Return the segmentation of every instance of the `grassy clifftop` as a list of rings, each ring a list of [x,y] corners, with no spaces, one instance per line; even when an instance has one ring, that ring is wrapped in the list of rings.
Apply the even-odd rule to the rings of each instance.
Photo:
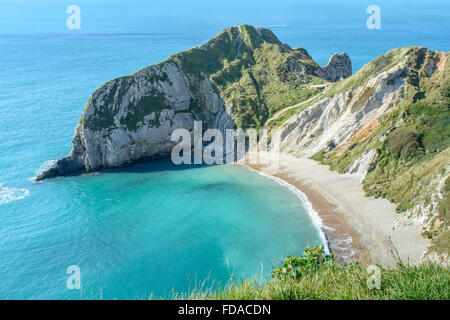
[[[257,300],[417,300],[446,300],[450,298],[449,292],[450,286],[450,274],[447,267],[430,264],[424,264],[417,266],[410,266],[399,263],[398,268],[394,269],[380,269],[380,287],[368,286],[368,280],[374,280],[367,268],[359,263],[351,263],[340,266],[336,264],[332,256],[323,256],[322,247],[317,247],[313,249],[306,248],[303,256],[297,257],[288,257],[280,267],[272,271],[273,280],[262,283],[256,280],[246,280],[238,282],[231,282],[224,288],[213,290],[200,290],[192,292],[189,298],[196,299]]]

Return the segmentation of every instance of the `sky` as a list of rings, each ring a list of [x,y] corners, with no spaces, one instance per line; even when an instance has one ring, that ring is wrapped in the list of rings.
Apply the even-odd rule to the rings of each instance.
[[[318,27],[324,24],[344,27],[350,21],[360,21],[364,24],[366,17],[365,9],[372,4],[380,6],[385,22],[397,20],[397,24],[412,24],[429,19],[437,25],[449,26],[450,1],[438,0],[381,1],[377,0],[316,1],[288,0],[229,0],[225,1],[203,0],[85,0],[0,0],[0,33],[59,33],[68,32],[64,24],[68,16],[65,9],[70,5],[78,5],[82,10],[83,26],[80,32],[106,33],[127,32],[151,32],[155,25],[171,26],[183,24],[187,26],[199,25],[224,27],[230,25],[244,24],[263,25],[272,25],[295,24],[303,20],[310,25],[315,21]]]

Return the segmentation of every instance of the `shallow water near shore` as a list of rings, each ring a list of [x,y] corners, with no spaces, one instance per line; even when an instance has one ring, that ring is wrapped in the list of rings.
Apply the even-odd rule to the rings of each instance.
[[[41,298],[126,299],[145,298],[152,293],[156,297],[168,297],[172,288],[177,292],[186,292],[207,278],[224,285],[233,273],[235,278],[261,276],[267,278],[271,269],[287,255],[300,255],[305,247],[324,244],[301,202],[294,193],[275,182],[245,168],[233,165],[211,166],[175,166],[168,160],[159,160],[105,173],[59,178],[30,185],[30,195],[23,199],[5,204],[0,221],[2,227],[0,257],[0,298]],[[82,291],[66,289],[66,267],[77,264],[81,270]],[[213,282],[207,281],[205,285],[209,287]]]

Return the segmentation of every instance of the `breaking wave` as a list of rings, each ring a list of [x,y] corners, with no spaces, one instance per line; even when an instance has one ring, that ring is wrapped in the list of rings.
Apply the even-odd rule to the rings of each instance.
[[[22,188],[6,187],[1,184],[0,185],[0,205],[25,198],[29,194],[29,190]]]
[[[34,176],[28,179],[33,182],[34,182],[37,177],[42,173],[50,168],[57,160],[45,160],[35,172],[35,176]]]

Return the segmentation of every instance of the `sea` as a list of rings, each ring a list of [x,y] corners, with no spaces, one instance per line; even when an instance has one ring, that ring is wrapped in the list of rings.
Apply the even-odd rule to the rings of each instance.
[[[0,5],[0,299],[152,299],[180,297],[195,291],[223,287],[244,278],[264,281],[271,278],[270,271],[279,265],[287,255],[300,255],[306,246],[325,245],[320,223],[314,216],[305,198],[279,182],[237,165],[216,165],[176,166],[168,160],[159,160],[101,173],[58,178],[36,183],[34,177],[70,151],[73,134],[83,108],[91,93],[104,82],[166,59],[172,54],[200,45],[228,26],[243,24],[269,28],[286,44],[306,49],[317,63],[324,66],[332,54],[346,51],[352,59],[354,73],[374,58],[396,47],[418,45],[441,51],[450,50],[450,2],[434,0],[424,1],[312,1],[290,0],[268,1],[158,0],[154,1],[80,0],[1,0]],[[366,9],[373,4],[379,8],[379,28],[369,29],[366,21],[375,13]],[[70,29],[67,22],[75,11],[67,10],[71,5],[79,8],[80,28]]]

